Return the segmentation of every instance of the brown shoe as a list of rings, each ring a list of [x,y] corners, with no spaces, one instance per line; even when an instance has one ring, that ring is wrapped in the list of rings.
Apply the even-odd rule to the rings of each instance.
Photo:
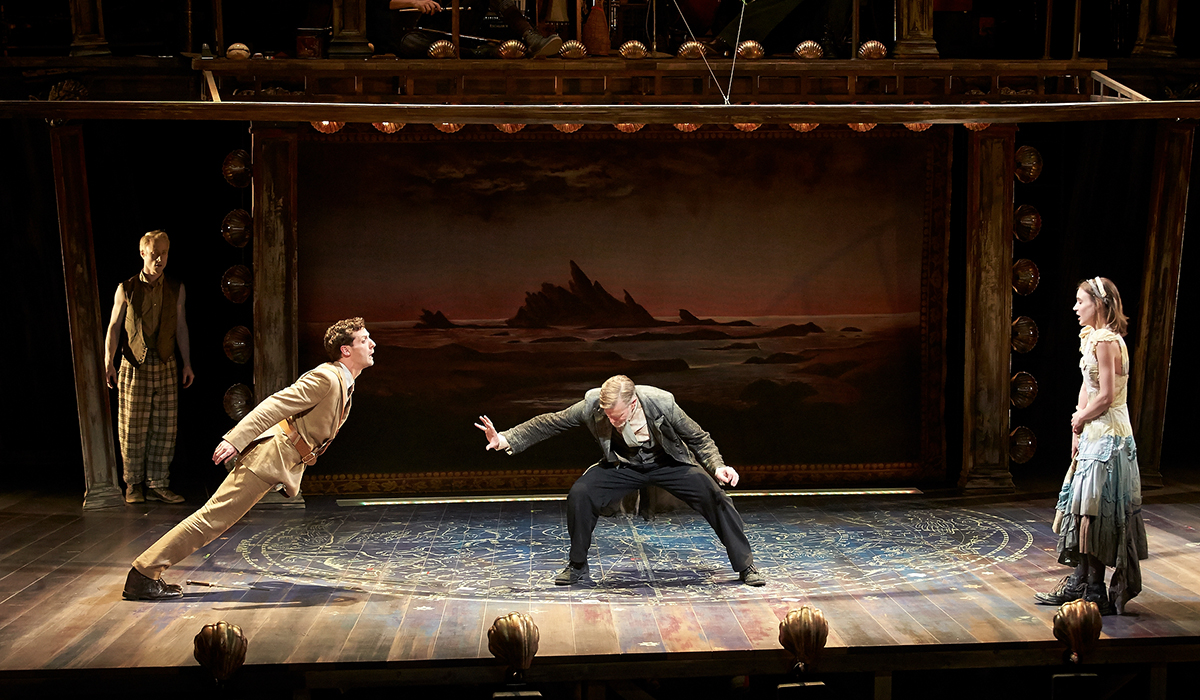
[[[141,503],[145,501],[143,494],[142,484],[128,484],[125,493],[125,502],[130,504]]]
[[[164,502],[170,504],[176,504],[184,502],[184,498],[165,487],[159,488],[152,487],[147,489],[146,496],[146,500]]]
[[[158,600],[181,597],[182,593],[181,585],[169,584],[163,581],[149,578],[131,567],[126,580],[122,595],[125,600]]]

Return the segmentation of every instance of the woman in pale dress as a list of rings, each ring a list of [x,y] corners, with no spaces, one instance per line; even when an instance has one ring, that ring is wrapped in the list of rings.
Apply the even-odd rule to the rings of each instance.
[[[1058,562],[1075,568],[1075,572],[1064,578],[1053,592],[1035,594],[1039,604],[1059,605],[1080,598],[1097,604],[1102,614],[1123,613],[1125,604],[1142,590],[1139,560],[1147,557],[1146,535],[1141,514],[1141,486],[1135,445],[1126,402],[1130,359],[1123,339],[1128,324],[1117,288],[1108,278],[1096,277],[1078,284],[1074,309],[1080,324],[1082,383],[1076,409],[1071,418],[1072,436],[1072,463],[1059,495],[1054,529],[1058,536]],[[1105,587],[1105,567],[1115,568],[1109,586]]]

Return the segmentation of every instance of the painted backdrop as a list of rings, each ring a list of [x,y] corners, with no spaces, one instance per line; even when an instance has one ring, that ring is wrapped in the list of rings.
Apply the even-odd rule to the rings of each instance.
[[[302,369],[322,361],[320,334],[332,320],[361,314],[378,344],[375,366],[361,376],[351,419],[314,474],[359,474],[584,468],[600,454],[582,428],[515,457],[488,452],[473,422],[485,412],[503,429],[538,413],[563,409],[614,373],[673,391],[683,408],[711,433],[730,465],[791,465],[798,474],[810,465],[878,463],[915,467],[921,458],[922,253],[929,222],[927,163],[935,141],[902,133],[822,137],[771,138],[512,138],[353,142],[306,141],[300,147],[298,262]]]

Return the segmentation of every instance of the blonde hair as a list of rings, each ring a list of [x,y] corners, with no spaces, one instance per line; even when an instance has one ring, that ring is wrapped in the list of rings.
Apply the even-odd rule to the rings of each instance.
[[[331,361],[336,361],[341,357],[340,348],[346,345],[352,345],[354,340],[353,335],[365,327],[365,323],[362,317],[355,317],[337,322],[328,328],[324,337],[324,346]]]
[[[602,409],[606,410],[619,403],[629,404],[635,396],[635,385],[631,379],[623,375],[615,375],[604,382],[600,390],[599,405]]]
[[[1123,306],[1119,292],[1113,282],[1107,278],[1101,277],[1096,277],[1079,282],[1078,288],[1084,291],[1091,296],[1097,308],[1097,312],[1103,322],[1103,326],[1111,329],[1122,337],[1127,334],[1128,318],[1123,311]]]
[[[169,248],[170,242],[168,235],[164,230],[153,230],[143,235],[139,241],[139,251],[142,252],[149,250],[153,250],[155,243],[159,240],[163,240]]]

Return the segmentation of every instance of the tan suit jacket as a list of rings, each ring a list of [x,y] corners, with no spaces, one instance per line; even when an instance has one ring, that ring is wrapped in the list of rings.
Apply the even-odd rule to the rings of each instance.
[[[271,484],[282,484],[285,494],[290,497],[298,494],[305,467],[296,449],[287,439],[277,423],[291,416],[299,432],[315,452],[334,438],[348,414],[348,385],[337,363],[330,362],[320,365],[303,375],[292,385],[263,400],[231,430],[223,437],[241,453],[237,459],[258,477]]]

